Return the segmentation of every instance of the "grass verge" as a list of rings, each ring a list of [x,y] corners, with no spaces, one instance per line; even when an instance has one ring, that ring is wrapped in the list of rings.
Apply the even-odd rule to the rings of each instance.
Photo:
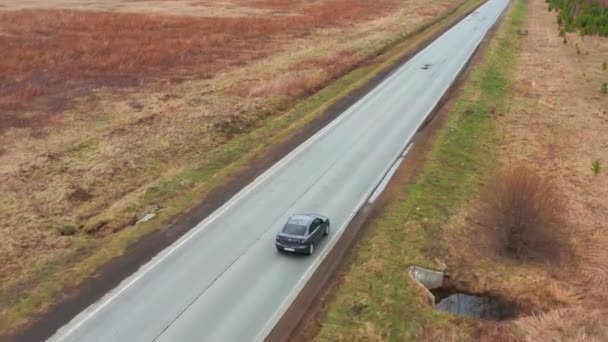
[[[370,224],[369,228],[348,257],[350,265],[332,302],[328,305],[317,340],[327,341],[346,340],[402,340],[423,339],[427,330],[451,327],[455,338],[469,338],[466,328],[456,328],[448,315],[439,312],[429,305],[407,274],[407,266],[413,264],[437,268],[433,252],[449,218],[467,201],[494,170],[498,131],[493,124],[493,116],[506,111],[515,67],[513,63],[518,45],[518,30],[526,18],[527,8],[525,1],[517,0],[509,10],[481,60],[464,85],[461,94],[430,152],[424,168],[416,182],[399,190],[395,200],[388,203]]]
[[[29,279],[27,288],[23,289],[24,280],[1,285],[0,302],[3,308],[0,321],[0,334],[5,334],[28,321],[32,315],[48,309],[50,304],[59,300],[66,289],[76,287],[83,279],[94,275],[96,269],[110,260],[123,254],[128,247],[146,235],[168,226],[173,218],[197,204],[212,190],[225,183],[254,160],[262,155],[270,146],[277,145],[318,118],[335,104],[357,90],[365,87],[373,78],[389,69],[439,32],[450,26],[485,1],[481,0],[468,0],[451,13],[447,13],[434,22],[424,26],[412,33],[401,37],[396,41],[388,42],[386,46],[378,51],[378,56],[334,82],[310,98],[301,102],[285,114],[264,123],[260,128],[235,138],[215,150],[202,154],[199,162],[176,174],[169,180],[155,186],[142,195],[143,201],[152,203],[162,201],[166,206],[155,219],[106,237],[77,242],[73,252],[58,260],[36,266],[35,279]]]

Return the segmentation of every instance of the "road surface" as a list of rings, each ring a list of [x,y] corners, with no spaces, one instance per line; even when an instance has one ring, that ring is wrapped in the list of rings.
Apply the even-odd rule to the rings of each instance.
[[[338,239],[350,220],[401,155],[419,127],[455,79],[485,35],[508,4],[508,0],[490,0],[419,53],[327,126],[288,155],[236,195],[232,199],[100,300],[78,315],[51,337],[51,341],[246,341],[261,340],[266,336],[328,252]],[[331,218],[332,231],[310,258],[279,254],[274,247],[275,236],[288,217],[295,213],[317,213]]]

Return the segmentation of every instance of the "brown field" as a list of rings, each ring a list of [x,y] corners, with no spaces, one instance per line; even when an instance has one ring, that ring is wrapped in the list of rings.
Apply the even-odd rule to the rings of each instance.
[[[238,16],[267,15],[270,11],[264,6],[264,1],[256,1],[261,4],[259,6],[255,0],[216,0],[212,1],[206,0],[136,0],[132,1],[120,0],[108,0],[104,1],[92,0],[48,0],[43,2],[39,0],[5,0],[0,6],[0,10],[33,9],[63,9],[89,11],[127,12],[136,13],[170,15],[206,16]],[[291,0],[293,1],[285,1],[286,4],[299,4],[303,1]],[[293,9],[296,6],[288,6],[287,10]]]
[[[492,238],[476,211],[477,203],[465,209],[456,220],[447,243],[460,248],[451,248],[455,271],[453,278],[457,287],[476,293],[493,293],[517,305],[521,314],[517,319],[502,323],[476,323],[473,335],[488,341],[502,340],[507,341],[604,341],[608,339],[608,296],[605,291],[608,285],[608,175],[605,168],[608,158],[608,95],[599,92],[600,84],[608,79],[608,71],[602,70],[602,64],[608,56],[608,38],[582,37],[575,34],[568,35],[566,45],[559,36],[554,13],[549,13],[543,0],[529,1],[528,33],[523,38],[509,112],[496,119],[502,136],[500,145],[501,167],[509,169],[523,164],[549,181],[552,187],[527,208],[548,203],[555,206],[555,198],[548,202],[545,197],[558,195],[560,204],[549,220],[564,217],[560,225],[552,225],[535,248],[534,258],[517,260],[498,252]],[[598,175],[594,175],[591,163],[598,159],[603,167]]]
[[[51,269],[89,275],[93,270],[79,270],[77,263],[94,252],[116,253],[109,245],[115,235],[129,227],[129,238],[141,234],[133,224],[136,216],[162,206],[171,213],[170,201],[216,175],[205,170],[232,163],[234,156],[220,148],[292,107],[296,103],[359,65],[415,29],[456,7],[461,0],[406,1],[328,0],[306,1],[242,0],[204,1],[54,1],[4,1],[0,8],[0,179],[0,331],[4,331],[29,310],[37,311],[40,298],[52,297],[53,290],[35,288],[41,282],[56,276]],[[35,301],[26,301],[32,293],[40,297]],[[24,302],[17,312],[9,308]],[[191,198],[179,203],[192,203]]]
[[[386,0],[372,6],[369,2],[336,0],[297,6],[292,15],[249,17],[193,17],[157,16],[60,10],[22,10],[14,12],[0,12],[1,31],[0,42],[4,48],[0,69],[2,86],[0,94],[0,110],[20,109],[45,96],[54,97],[53,106],[61,108],[61,102],[71,97],[68,90],[75,89],[81,90],[88,85],[128,85],[154,78],[175,80],[185,77],[212,78],[217,72],[264,57],[281,47],[275,42],[278,35],[291,37],[309,34],[312,30],[346,25],[351,22],[380,16],[396,6],[396,0]],[[10,127],[12,120],[5,119],[2,126],[5,131]],[[24,124],[15,119],[15,126]],[[37,117],[29,120],[41,122]],[[42,105],[48,109],[48,102]]]

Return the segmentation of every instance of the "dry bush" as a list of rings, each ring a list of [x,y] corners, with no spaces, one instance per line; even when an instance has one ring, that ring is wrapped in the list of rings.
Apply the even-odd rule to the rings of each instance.
[[[541,259],[545,261],[556,261],[565,256],[567,244],[564,229],[565,221],[564,206],[559,193],[550,180],[525,167],[521,166],[516,168],[497,177],[493,181],[485,190],[481,212],[483,218],[484,226],[491,229],[497,239],[497,247],[503,253],[511,257],[522,258]]]

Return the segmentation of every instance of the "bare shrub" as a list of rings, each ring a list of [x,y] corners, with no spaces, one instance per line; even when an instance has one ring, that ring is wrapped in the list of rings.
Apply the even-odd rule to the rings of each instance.
[[[496,234],[499,250],[510,257],[540,259],[554,261],[565,255],[565,236],[562,228],[565,223],[564,208],[560,195],[550,180],[525,167],[521,166],[499,176],[488,186],[484,195],[484,204],[482,210],[485,226],[493,229]]]

